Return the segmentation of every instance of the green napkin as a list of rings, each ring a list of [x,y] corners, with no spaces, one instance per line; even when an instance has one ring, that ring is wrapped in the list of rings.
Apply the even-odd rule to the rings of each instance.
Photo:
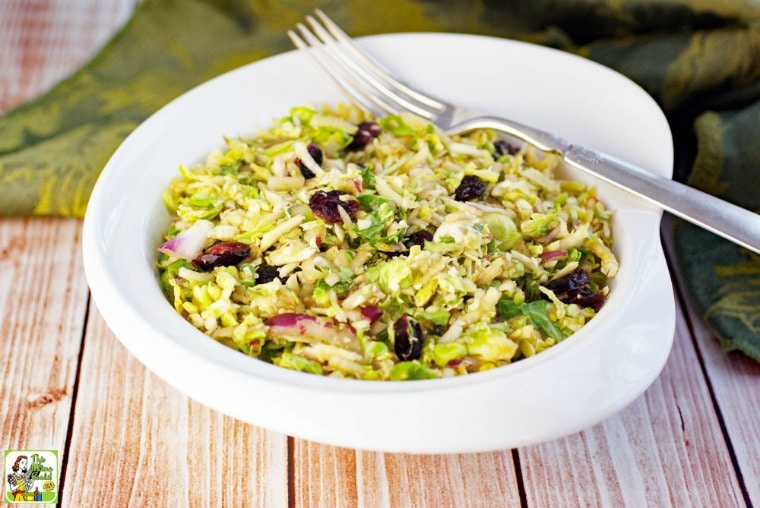
[[[760,181],[760,4],[749,0],[534,0],[461,2],[452,0],[357,0],[349,3],[336,0],[143,0],[128,23],[90,63],[38,99],[0,116],[0,184],[4,189],[0,210],[5,215],[56,215],[81,217],[98,173],[125,136],[154,111],[189,88],[229,69],[292,48],[285,32],[319,6],[352,35],[412,31],[445,31],[486,34],[528,41],[576,53],[618,70],[643,86],[659,103],[671,121],[676,149],[676,177],[755,211],[760,209],[757,187]],[[700,310],[727,350],[738,349],[760,361],[760,258],[691,225],[678,223],[674,235],[679,265]]]
[[[725,351],[739,350],[760,362],[760,257],[682,220],[675,226],[674,237],[679,266],[683,274],[690,292],[706,323],[718,338]],[[760,210],[760,101],[741,109],[721,112],[707,112],[699,116],[695,123],[695,130],[700,141],[696,159],[688,183],[707,192],[711,192],[746,208]]]

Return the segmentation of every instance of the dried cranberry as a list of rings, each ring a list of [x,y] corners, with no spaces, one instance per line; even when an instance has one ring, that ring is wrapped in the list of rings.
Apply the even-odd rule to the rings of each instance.
[[[316,164],[321,166],[323,159],[323,154],[321,149],[315,144],[310,144],[306,146],[307,151]],[[315,177],[315,173],[305,165],[303,163],[299,158],[294,161],[298,164],[300,172],[305,179],[310,179]]]
[[[312,143],[312,144],[307,145],[307,151],[317,165],[321,165],[323,161],[323,154],[321,149],[316,145]]]
[[[475,199],[483,195],[486,189],[485,183],[478,177],[474,175],[465,175],[455,192],[455,199],[459,201],[467,201]]]
[[[359,209],[359,202],[353,198],[341,199],[343,192],[334,190],[328,191],[319,190],[312,195],[309,201],[309,205],[314,214],[324,220],[325,222],[333,224],[342,222],[342,217],[338,209],[342,207],[350,217],[353,217]]]
[[[583,269],[578,268],[566,275],[557,279],[551,281],[546,284],[547,289],[550,289],[557,297],[562,302],[568,304],[574,303],[582,307],[590,307],[598,311],[601,307],[604,301],[604,296],[601,291],[595,292],[591,290],[589,277]]]
[[[411,234],[406,237],[403,242],[406,247],[410,249],[413,245],[417,245],[424,249],[425,241],[433,241],[433,234],[426,230],[419,230]]]
[[[314,172],[312,171],[307,167],[297,158],[296,161],[299,167],[299,169],[303,177],[307,180],[315,177],[316,176]]]
[[[240,242],[228,241],[230,242],[221,242],[214,245],[196,257],[192,262],[193,267],[200,270],[209,271],[219,266],[230,266],[239,264],[242,261],[250,254],[250,246]]]
[[[414,319],[405,314],[394,323],[394,350],[397,356],[403,361],[416,360],[421,358],[423,338],[421,327]]]
[[[272,281],[278,279],[282,280],[279,275],[278,268],[273,266],[265,265],[261,265],[256,271],[256,284],[264,284]]]
[[[497,158],[507,154],[512,155],[516,155],[519,151],[519,147],[517,147],[504,140],[501,139],[494,142],[495,154]]]
[[[576,290],[589,285],[589,278],[585,271],[581,268],[578,268],[564,276],[550,281],[546,285],[547,289],[549,289],[557,295],[564,294],[570,291]]]
[[[364,121],[358,124],[358,128],[353,137],[353,141],[346,147],[350,150],[361,149],[365,147],[372,142],[373,139],[377,137],[381,133],[381,129],[378,124],[373,122]]]
[[[582,307],[590,307],[597,311],[599,311],[603,304],[605,297],[602,291],[593,292],[588,288],[583,288],[572,295],[568,294],[567,301],[564,303],[575,303]]]

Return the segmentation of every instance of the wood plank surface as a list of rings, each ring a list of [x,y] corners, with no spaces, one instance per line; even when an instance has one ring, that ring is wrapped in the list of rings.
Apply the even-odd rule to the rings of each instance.
[[[736,353],[727,355],[719,351],[716,340],[704,327],[695,327],[695,338],[702,355],[707,373],[727,432],[730,437],[737,465],[740,469],[747,496],[752,506],[760,506],[760,364]]]
[[[678,312],[674,347],[662,373],[652,386],[626,409],[584,432],[562,439],[520,450],[520,460],[529,506],[713,506],[717,507],[744,506],[738,482],[724,438],[682,314]]]
[[[192,401],[149,372],[117,341],[93,306],[90,312],[82,357],[71,439],[62,485],[64,505],[77,506],[283,506],[287,504],[287,437],[240,422]],[[115,486],[96,489],[87,486],[103,485],[103,478],[113,479]]]
[[[760,506],[760,364],[738,353],[725,353],[720,350],[719,342],[704,325],[692,302],[685,298],[684,309],[688,316],[691,335],[703,364],[707,379],[720,415],[731,443],[736,463],[741,473],[741,478],[748,501],[755,506]],[[665,235],[667,250],[674,252],[671,235]],[[668,217],[664,226],[665,231],[671,231],[673,219]],[[674,278],[682,284],[680,274],[676,269]]]
[[[5,449],[64,449],[88,296],[80,253],[80,221],[74,220],[12,218],[0,220],[0,314],[2,321],[0,328],[0,426],[2,430],[2,444]]]
[[[341,506],[445,507],[454,506],[486,507],[491,506],[514,506],[520,504],[520,495],[511,451],[471,454],[417,455],[370,452],[323,445],[296,439],[294,443],[293,464],[293,504],[300,507]]]

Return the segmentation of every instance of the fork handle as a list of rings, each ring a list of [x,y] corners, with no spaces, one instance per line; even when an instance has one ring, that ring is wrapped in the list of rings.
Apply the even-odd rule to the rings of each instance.
[[[649,201],[673,214],[746,248],[756,253],[760,253],[760,215],[683,184],[650,172],[631,164],[608,155],[577,145],[570,144],[561,154],[568,164]]]

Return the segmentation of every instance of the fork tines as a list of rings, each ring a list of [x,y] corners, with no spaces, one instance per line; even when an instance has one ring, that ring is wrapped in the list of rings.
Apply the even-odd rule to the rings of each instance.
[[[429,119],[445,108],[441,102],[417,92],[395,78],[354,42],[343,30],[318,8],[315,13],[319,21],[312,16],[305,17],[312,30],[302,23],[296,24],[301,36],[291,30],[287,32],[295,46],[300,49],[325,72],[329,79],[353,101],[363,108],[376,114],[395,113],[406,110]]]

